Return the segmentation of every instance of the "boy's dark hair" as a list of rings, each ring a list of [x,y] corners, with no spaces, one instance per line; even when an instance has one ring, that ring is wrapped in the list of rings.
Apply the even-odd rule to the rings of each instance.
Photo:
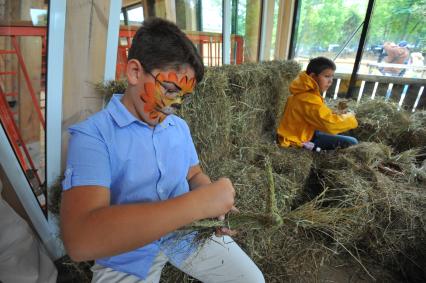
[[[331,69],[334,71],[336,70],[336,66],[334,62],[331,60],[325,57],[315,57],[317,58],[310,59],[309,63],[307,67],[306,72],[309,76],[312,73],[318,75],[323,71],[327,69]]]
[[[144,21],[133,38],[131,47],[128,54],[128,60],[133,59],[137,59],[141,64],[145,71],[151,72],[153,69],[176,68],[184,64],[188,64],[193,68],[197,82],[202,80],[204,73],[204,66],[202,60],[197,51],[195,46],[181,30],[173,23],[160,18],[151,18]]]

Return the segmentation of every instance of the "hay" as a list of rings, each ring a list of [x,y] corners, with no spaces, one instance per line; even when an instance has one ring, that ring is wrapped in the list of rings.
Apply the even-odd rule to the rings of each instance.
[[[412,114],[402,109],[398,111],[398,104],[385,101],[382,99],[378,99],[363,102],[356,108],[356,114],[359,124],[358,128],[353,130],[353,134],[360,140],[381,143],[392,146],[399,151],[403,151],[411,148],[420,147],[426,147],[426,110],[418,110]]]
[[[368,143],[362,143],[356,146],[330,154],[321,159],[318,174],[324,184],[324,188],[329,188],[324,195],[324,204],[328,207],[343,209],[352,209],[350,230],[343,229],[341,223],[332,230],[337,240],[362,258],[365,263],[372,260],[376,263],[398,270],[402,273],[407,273],[407,269],[412,269],[414,265],[418,271],[407,276],[415,276],[424,272],[421,262],[425,259],[426,219],[426,194],[425,187],[422,182],[414,172],[419,169],[414,162],[419,151],[412,150],[398,154],[394,154],[391,148],[382,144]],[[335,217],[336,221],[341,217]]]
[[[356,110],[356,114],[359,124],[358,128],[354,130],[355,135],[361,140],[381,143],[389,145],[400,139],[400,137],[405,130],[409,127],[410,121],[409,116],[403,111],[398,111],[395,103],[385,101],[380,99],[360,103]]]
[[[59,216],[60,210],[62,192],[62,188],[61,181],[63,178],[63,174],[62,177],[58,178],[50,188],[49,187],[48,193],[51,194],[47,197],[49,198],[48,205],[48,210],[54,214],[58,216]]]
[[[111,98],[113,94],[120,94],[124,93],[124,92],[127,87],[127,81],[125,80],[109,80],[111,81],[100,82],[95,84],[94,86],[96,91],[103,97],[104,101],[104,102],[108,102]]]
[[[198,87],[190,105],[182,109],[181,115],[188,123],[192,131],[193,138],[204,166],[209,166],[213,163],[220,162],[224,156],[237,158],[241,150],[253,148],[253,144],[260,140],[274,141],[274,132],[283,107],[285,95],[280,95],[281,92],[288,93],[287,88],[288,81],[297,75],[300,66],[294,62],[283,62],[275,61],[262,64],[245,64],[243,68],[233,65],[227,65],[222,67],[208,69],[202,82]]]

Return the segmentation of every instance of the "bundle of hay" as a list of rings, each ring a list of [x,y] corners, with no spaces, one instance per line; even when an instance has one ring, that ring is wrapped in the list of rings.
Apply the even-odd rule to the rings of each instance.
[[[361,141],[368,141],[381,143],[392,146],[399,151],[402,151],[417,147],[426,147],[426,110],[419,110],[412,114],[402,109],[398,111],[398,104],[381,99],[377,99],[361,102],[356,108],[356,114],[359,124],[358,128],[353,130],[353,134]]]
[[[120,94],[124,93],[124,92],[127,87],[127,81],[125,80],[111,80],[109,81],[96,83],[94,87],[96,91],[102,95],[104,100],[105,104],[110,100],[113,94]]]
[[[410,124],[409,115],[403,111],[398,111],[395,103],[385,101],[382,99],[377,99],[360,103],[356,110],[356,114],[359,124],[358,128],[354,130],[354,133],[360,140],[381,143],[389,145],[396,144],[400,140],[402,135],[408,128]]]

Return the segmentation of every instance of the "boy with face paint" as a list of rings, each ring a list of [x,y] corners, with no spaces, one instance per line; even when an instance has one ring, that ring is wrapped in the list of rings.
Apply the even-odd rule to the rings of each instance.
[[[337,114],[327,107],[321,94],[331,86],[336,67],[333,61],[324,57],[319,57],[311,59],[305,72],[301,72],[297,78],[291,83],[289,89],[291,94],[287,99],[286,105],[277,132],[279,146],[286,147],[294,146],[299,147],[307,147],[313,143],[317,147],[327,150],[334,149],[338,147],[342,148],[357,144],[358,142],[355,138],[338,134],[357,127],[357,121],[353,113]]]
[[[75,261],[95,260],[92,282],[159,282],[162,269],[167,262],[203,282],[264,282],[263,275],[256,265],[229,236],[234,232],[225,228],[220,229],[220,237],[215,235],[199,248],[193,245],[194,234],[176,237],[173,231],[192,222],[206,218],[218,217],[223,219],[225,214],[235,209],[234,204],[235,191],[229,178],[221,178],[212,182],[200,167],[198,157],[186,122],[174,115],[175,111],[193,95],[195,85],[202,80],[204,71],[202,60],[190,40],[174,24],[164,20],[154,18],[144,22],[135,35],[128,56],[127,75],[128,87],[123,95],[114,95],[107,107],[81,123],[71,126],[67,165],[64,178],[61,211],[61,233],[68,255]]]

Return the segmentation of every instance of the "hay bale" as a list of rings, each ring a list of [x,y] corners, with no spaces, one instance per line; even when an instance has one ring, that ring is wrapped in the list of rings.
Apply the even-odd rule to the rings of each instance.
[[[233,115],[233,106],[230,99],[226,94],[228,86],[228,80],[225,73],[220,72],[219,69],[212,69],[207,72],[203,81],[198,87],[190,104],[182,108],[180,114],[186,120],[190,126],[193,139],[203,166],[207,171],[211,165],[218,162],[225,157],[230,155],[233,148],[231,141],[231,134]]]
[[[398,108],[396,103],[388,102],[381,99],[376,99],[360,103],[356,109],[356,114],[359,124],[357,129],[353,130],[354,134],[359,140],[373,142],[382,143],[388,145],[397,144],[401,139],[402,134],[407,130],[410,124],[410,120],[409,116],[406,112],[397,110]]]
[[[408,128],[401,136],[399,143],[394,147],[400,151],[406,150],[412,148],[422,148],[424,153],[426,154],[426,110],[418,110],[410,115],[410,123]]]
[[[352,131],[355,136],[360,140],[381,143],[390,145],[399,151],[404,151],[414,147],[426,148],[426,111],[420,109],[414,113],[409,113],[403,109],[399,110],[397,103],[388,102],[382,99],[377,99],[363,102],[356,108],[356,114],[359,124],[358,128]]]
[[[241,148],[249,147],[260,140],[274,140],[274,132],[283,107],[284,100],[288,92],[287,88],[289,81],[295,77],[301,68],[295,61],[274,61],[257,64],[229,65],[208,69],[204,80],[198,87],[192,103],[182,111],[182,115],[188,122],[195,137],[194,140],[202,155],[205,148],[202,144],[207,136],[212,136],[211,141],[213,146],[217,144],[217,140],[228,139],[220,143],[233,145],[232,155],[238,154]],[[218,131],[222,131],[221,127],[225,127],[222,138],[214,134]],[[216,149],[205,155],[206,160],[210,160],[209,154],[213,155]]]

